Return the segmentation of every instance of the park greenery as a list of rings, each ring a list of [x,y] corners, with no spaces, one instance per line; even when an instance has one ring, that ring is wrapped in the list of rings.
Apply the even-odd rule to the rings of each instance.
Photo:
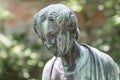
[[[7,18],[12,16],[12,13],[8,12],[10,11],[4,10],[0,5],[0,80],[41,80],[41,75],[43,67],[47,60],[42,58],[42,53],[44,52],[42,42],[39,40],[32,43],[30,42],[29,41],[26,36],[27,36],[28,33],[24,32],[25,33],[18,34],[14,33],[9,35],[5,35],[3,31],[4,30],[3,20]],[[85,15],[86,16],[84,16],[87,23],[86,24],[86,30],[85,30],[88,35],[92,34],[93,28],[91,22],[90,24],[91,15],[94,15],[93,12],[95,10],[101,11],[105,12],[106,18],[107,16],[106,21],[104,26],[102,26],[102,29],[96,30],[96,34],[93,36],[97,36],[97,39],[93,40],[91,40],[87,43],[109,54],[118,64],[119,66],[120,62],[120,0],[60,0],[61,2],[68,6],[73,10],[76,12],[84,11]],[[39,0],[39,2],[47,2],[47,0]]]
[[[15,35],[15,34],[8,36],[6,36],[2,34],[0,34],[0,80],[13,80],[14,77],[14,80],[21,80],[28,79],[32,79],[32,75],[35,75],[37,73],[41,74],[41,73],[37,71],[43,70],[42,69],[44,65],[43,61],[41,60],[40,59],[41,55],[37,53],[40,53],[36,51],[37,49],[41,50],[39,49],[41,45],[41,41],[35,42],[37,43],[32,44],[26,43],[28,42],[25,38],[25,33],[23,34]],[[40,78],[40,75],[38,75],[38,78]],[[21,39],[22,36],[22,41]],[[39,43],[39,47],[38,45]],[[37,72],[34,72],[35,71]]]

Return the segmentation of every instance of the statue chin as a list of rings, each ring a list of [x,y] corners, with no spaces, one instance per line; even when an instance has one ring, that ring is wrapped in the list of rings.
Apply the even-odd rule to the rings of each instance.
[[[54,56],[57,57],[62,57],[60,55],[55,53]]]
[[[49,50],[51,54],[55,56],[56,57],[61,57],[63,55],[59,52],[56,51],[58,50]]]
[[[54,56],[57,57],[62,57],[63,55],[63,53],[54,53]]]
[[[51,54],[52,54],[56,57],[61,57],[65,55],[66,54],[68,54],[60,50],[52,49],[54,50],[49,50]]]

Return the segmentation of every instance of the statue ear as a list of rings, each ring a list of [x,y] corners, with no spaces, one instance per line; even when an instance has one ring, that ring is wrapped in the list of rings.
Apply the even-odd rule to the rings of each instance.
[[[78,20],[74,12],[70,11],[69,16],[70,22],[70,26],[74,35],[75,35],[75,39],[77,40],[79,35],[80,35],[80,32],[78,26]]]
[[[80,31],[78,27],[75,34],[75,39],[77,40],[80,34]]]

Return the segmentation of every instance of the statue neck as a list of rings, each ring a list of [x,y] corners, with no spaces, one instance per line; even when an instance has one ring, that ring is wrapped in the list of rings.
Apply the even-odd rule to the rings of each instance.
[[[78,58],[79,57],[80,57],[79,51],[80,52],[78,44],[75,40],[73,44],[73,45],[68,53],[66,54],[62,57],[61,58],[63,66],[65,72],[69,72],[74,71],[74,70],[76,67],[76,62]]]

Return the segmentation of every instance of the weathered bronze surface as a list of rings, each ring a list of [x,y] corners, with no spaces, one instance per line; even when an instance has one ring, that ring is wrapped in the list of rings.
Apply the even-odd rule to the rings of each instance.
[[[43,42],[46,47],[54,56],[52,59],[47,62],[45,66],[43,71],[42,80],[119,80],[118,69],[117,65],[110,56],[92,47],[85,44],[78,44],[77,39],[79,31],[78,28],[78,21],[73,11],[72,11],[67,7],[62,4],[53,4],[44,8],[37,13],[34,18],[34,28],[39,37],[41,38]]]

